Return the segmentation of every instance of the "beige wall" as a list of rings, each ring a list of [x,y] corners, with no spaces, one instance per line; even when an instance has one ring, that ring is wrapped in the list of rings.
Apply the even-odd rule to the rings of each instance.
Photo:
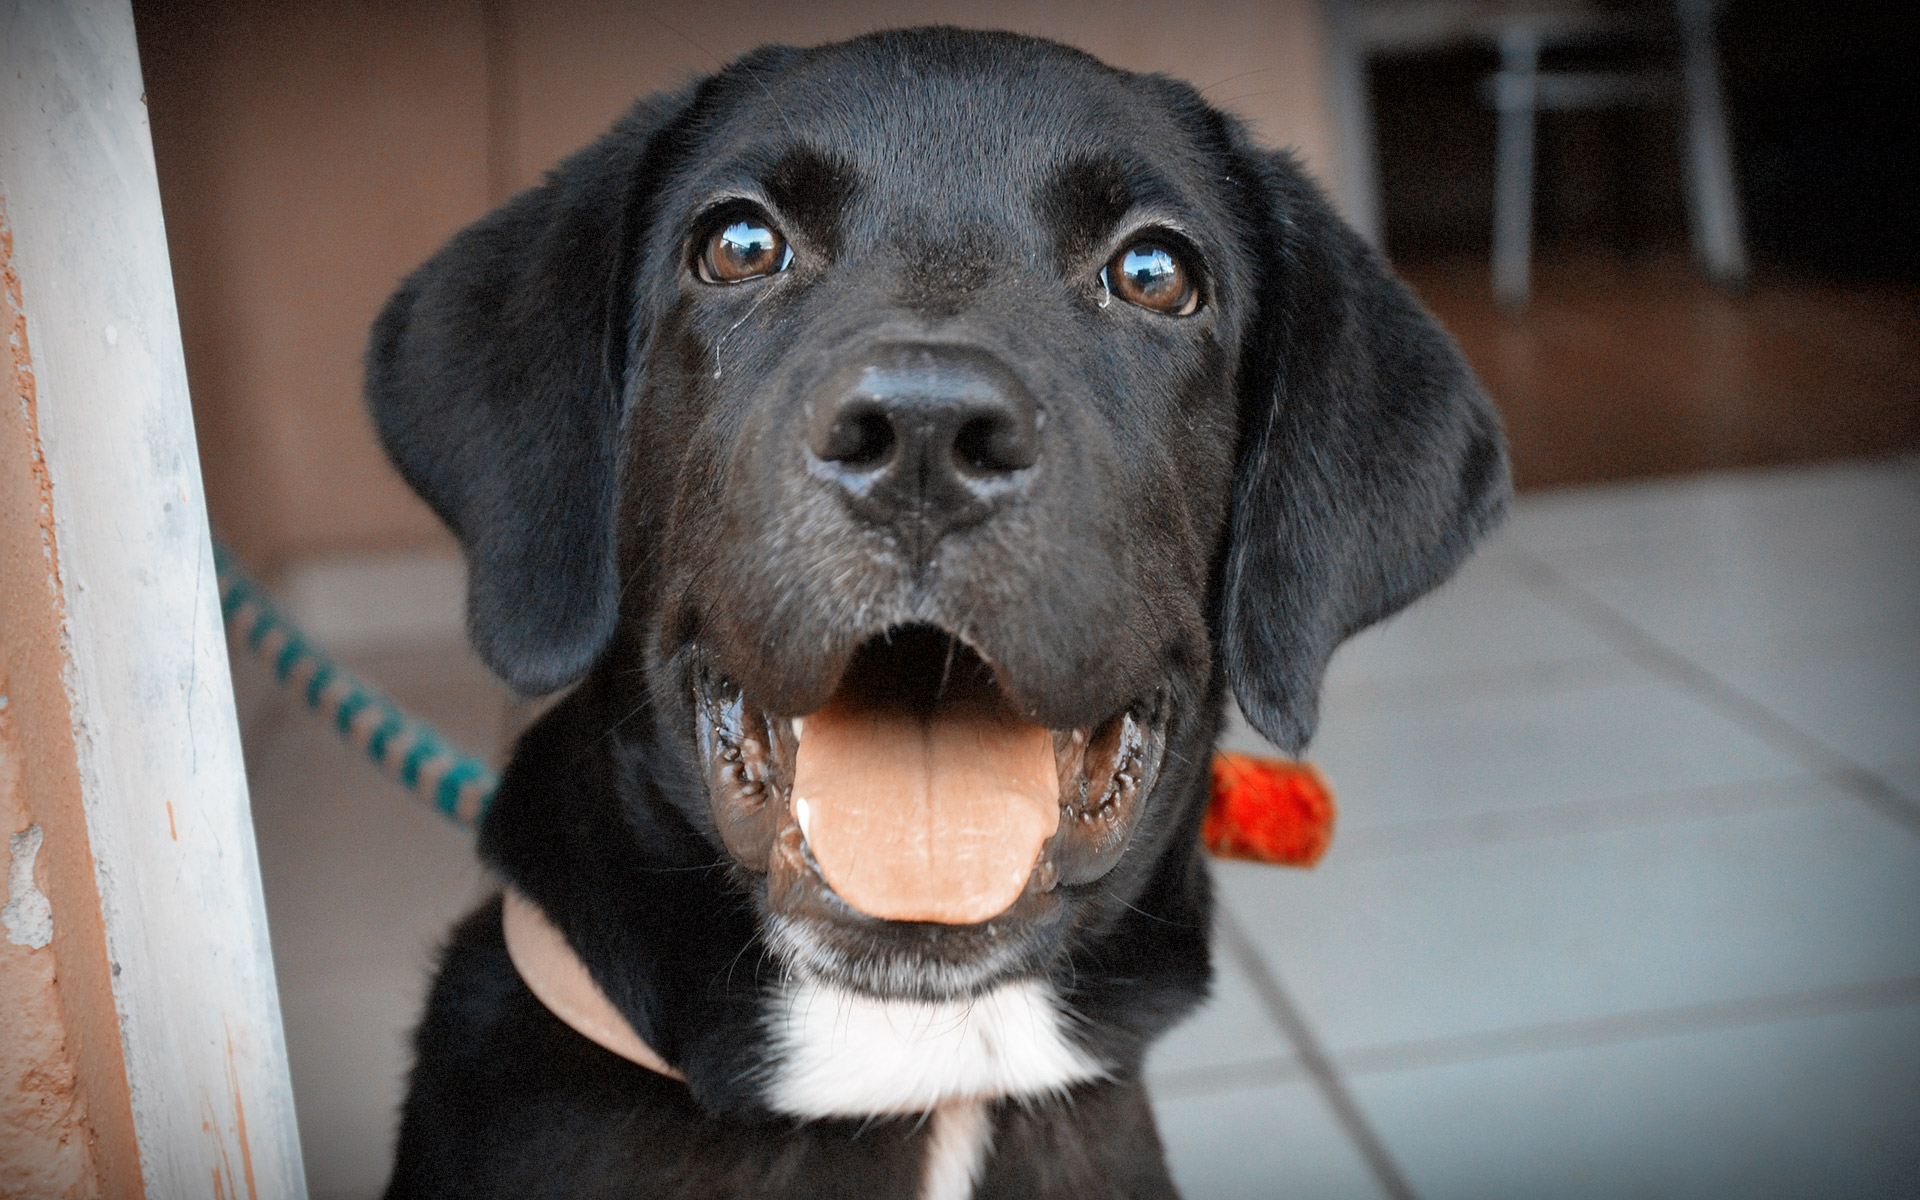
[[[1186,4],[1063,0],[1036,6],[997,0],[830,0],[805,6],[767,3],[625,5],[604,0],[431,0],[406,4],[299,0],[141,1],[136,10],[208,494],[216,530],[262,568],[302,556],[436,543],[446,535],[385,465],[360,407],[359,370],[364,332],[392,285],[450,234],[607,127],[635,96],[680,83],[764,42],[818,43],[889,25],[937,22],[1016,29],[1075,43],[1120,66],[1166,72],[1197,82],[1212,100],[1247,117],[1266,142],[1294,147],[1323,179],[1334,176],[1316,0],[1190,0]]]
[[[368,324],[397,280],[456,229],[485,211],[485,64],[480,10],[459,0],[397,3],[220,0],[204,4],[137,3],[135,7],[181,323],[214,529],[260,565],[315,551],[422,542],[437,535],[437,523],[388,468],[373,440],[360,400],[360,353]]]

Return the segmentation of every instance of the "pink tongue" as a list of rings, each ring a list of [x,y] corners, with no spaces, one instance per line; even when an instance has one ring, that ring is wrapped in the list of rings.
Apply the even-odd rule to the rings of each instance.
[[[960,704],[932,716],[838,699],[803,721],[792,792],[794,812],[827,884],[847,903],[870,916],[891,920],[970,924],[993,918],[1020,897],[1044,844],[1058,826],[1058,779],[1050,732],[980,704]]]

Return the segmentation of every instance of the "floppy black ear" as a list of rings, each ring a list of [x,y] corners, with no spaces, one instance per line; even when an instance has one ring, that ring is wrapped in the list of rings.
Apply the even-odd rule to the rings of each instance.
[[[1477,538],[1501,517],[1511,487],[1499,419],[1451,340],[1286,157],[1249,154],[1263,185],[1268,254],[1259,325],[1242,369],[1242,433],[1223,589],[1223,655],[1230,683],[1247,719],[1276,745],[1297,754],[1315,730],[1321,676],[1334,649],[1349,635],[1392,614],[1448,577]]]
[[[605,136],[558,167],[542,186],[525,192],[458,235],[399,287],[373,326],[367,357],[367,394],[379,433],[398,470],[457,535],[469,561],[469,635],[483,660],[523,693],[553,690],[583,675],[613,634],[618,594],[614,524],[617,448],[634,309],[633,274],[663,133],[688,104],[684,94],[643,99]]]

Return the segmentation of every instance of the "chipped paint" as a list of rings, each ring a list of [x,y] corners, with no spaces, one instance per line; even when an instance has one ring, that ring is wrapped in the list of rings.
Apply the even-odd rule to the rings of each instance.
[[[140,1184],[128,1096],[106,965],[105,944],[88,849],[64,678],[69,663],[62,628],[65,615],[53,521],[53,492],[38,430],[38,395],[8,197],[0,194],[0,400],[0,611],[6,612],[6,636],[0,639],[0,831],[9,834],[6,900],[0,907],[0,1011],[5,1014],[0,1046],[0,1195],[97,1197],[107,1190],[138,1196]]]
[[[11,830],[5,899],[0,911],[7,937],[0,939],[0,1196],[57,1196],[72,1200],[98,1198],[103,1192],[91,1153],[87,1099],[77,1074],[70,1022],[62,1007],[62,964],[55,945],[52,904],[41,885],[49,880],[52,856],[46,828],[32,819],[19,718],[24,705],[14,704],[10,676],[0,663],[0,830]]]
[[[44,833],[40,826],[33,825],[9,837],[9,860],[7,900],[0,908],[0,924],[4,925],[8,942],[37,950],[51,943],[53,930],[51,903],[33,880],[34,865],[44,840]]]
[[[14,234],[4,196],[0,196],[0,289],[4,289],[6,330],[9,353],[8,385],[17,403],[24,434],[29,470],[36,499],[33,508],[42,554],[46,564],[46,581],[56,609],[56,622],[65,627],[65,605],[60,579],[57,543],[54,532],[53,490],[39,434],[36,380],[32,365],[21,283],[15,262]]]

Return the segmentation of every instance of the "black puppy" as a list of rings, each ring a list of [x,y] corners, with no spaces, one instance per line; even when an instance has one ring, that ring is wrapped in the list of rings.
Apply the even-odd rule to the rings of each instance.
[[[400,288],[372,331],[368,395],[391,456],[467,549],[472,639],[489,665],[526,693],[578,685],[520,740],[480,839],[485,860],[560,932],[627,1025],[684,1083],[603,1049],[542,1005],[510,958],[496,901],[455,932],[421,1026],[390,1196],[1171,1196],[1140,1074],[1144,1049],[1207,994],[1209,886],[1196,835],[1227,690],[1273,742],[1297,751],[1313,731],[1320,676],[1336,645],[1441,582],[1501,510],[1509,486],[1498,421],[1451,343],[1285,155],[1259,149],[1185,84],[1113,70],[1068,47],[1010,35],[926,28],[809,50],[766,48],[678,93],[644,99],[610,133],[452,242]]]

